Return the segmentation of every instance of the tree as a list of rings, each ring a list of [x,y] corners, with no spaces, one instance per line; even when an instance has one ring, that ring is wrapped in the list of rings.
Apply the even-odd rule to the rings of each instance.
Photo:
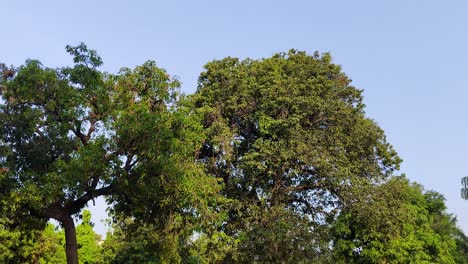
[[[19,223],[40,228],[51,218],[60,222],[65,231],[67,263],[78,263],[76,231],[73,219],[87,203],[104,194],[114,204],[114,213],[124,213],[139,219],[150,219],[167,232],[161,232],[174,240],[172,245],[176,245],[178,236],[188,224],[184,225],[188,218],[198,218],[206,207],[205,197],[215,198],[211,190],[217,190],[211,178],[206,177],[201,167],[194,163],[194,153],[201,141],[201,132],[194,113],[185,111],[185,107],[179,103],[179,82],[150,60],[132,70],[124,68],[118,75],[104,74],[97,69],[103,62],[95,51],[82,44],[75,47],[67,46],[66,50],[73,56],[74,66],[56,69],[44,67],[39,61],[29,60],[18,68],[1,65],[2,76],[0,86],[2,99],[0,103],[0,197],[2,201],[8,201],[11,211],[7,218]]]
[[[204,111],[204,124],[207,137],[198,157],[206,166],[209,172],[222,181],[224,196],[234,200],[228,219],[221,229],[238,240],[240,245],[245,244],[260,246],[265,243],[289,245],[297,238],[287,235],[288,230],[294,229],[294,224],[285,221],[286,226],[278,229],[274,236],[270,236],[257,227],[248,225],[253,222],[262,223],[262,219],[272,217],[276,214],[287,219],[309,222],[307,228],[302,225],[294,232],[308,236],[315,233],[315,239],[309,239],[309,243],[316,243],[314,247],[298,249],[297,254],[305,254],[305,251],[316,250],[316,255],[327,249],[319,240],[326,237],[318,232],[346,206],[365,194],[372,185],[381,182],[398,168],[401,161],[386,139],[384,133],[373,120],[366,117],[361,91],[350,85],[351,81],[341,70],[340,66],[332,63],[330,55],[316,53],[311,56],[303,52],[292,50],[287,53],[277,54],[270,58],[257,60],[228,58],[208,63],[199,78],[199,87],[192,99],[199,110]],[[261,252],[255,252],[244,257],[251,260],[268,258]],[[283,257],[289,253],[289,247],[280,247]],[[248,235],[252,227],[257,230],[256,236]],[[300,231],[305,228],[309,231]]]
[[[341,214],[334,226],[334,245],[335,255],[338,263],[467,263],[460,260],[467,259],[462,250],[463,233],[456,225],[456,219],[445,212],[446,208],[443,195],[433,191],[423,192],[422,186],[414,183],[410,184],[408,180],[403,177],[396,177],[377,187],[375,191],[369,194],[366,200],[362,200]]]
[[[10,225],[14,223],[5,219],[0,230],[0,263],[66,263],[65,246],[65,235],[63,230],[59,230],[51,223],[47,223],[45,229],[41,230],[23,230]],[[101,247],[97,244],[102,236],[96,234],[93,229],[93,225],[90,221],[91,215],[89,210],[84,210],[81,216],[82,221],[77,227],[77,240],[79,247],[78,251],[80,256],[79,263],[102,263],[101,256]]]
[[[54,225],[48,223],[44,230],[23,230],[16,227],[7,219],[3,218],[0,222],[0,263],[7,263],[66,263],[65,251],[63,245],[63,235],[55,231]]]
[[[452,255],[454,256],[455,263],[460,264],[468,264],[468,238],[461,229],[457,228],[454,235],[456,244],[456,249],[453,253]]]
[[[76,227],[77,238],[77,242],[79,246],[78,253],[80,257],[79,262],[82,263],[98,263],[101,249],[98,243],[102,237],[96,234],[93,229],[93,224],[91,221],[91,215],[90,211],[85,209],[82,213],[82,223]]]
[[[151,225],[135,225],[134,221],[128,218],[127,218],[113,224],[112,232],[107,233],[106,239],[102,245],[102,250],[101,252],[104,263],[144,263],[148,264],[153,263],[161,263],[160,248],[159,241],[157,232],[153,229]]]

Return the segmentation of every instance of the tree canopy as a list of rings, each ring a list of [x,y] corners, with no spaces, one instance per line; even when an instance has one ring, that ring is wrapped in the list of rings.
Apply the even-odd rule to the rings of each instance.
[[[459,237],[455,218],[445,212],[444,196],[434,191],[424,192],[422,187],[416,183],[410,184],[408,180],[402,177],[396,177],[379,186],[364,200],[343,212],[333,226],[334,248],[339,263],[466,263],[454,261],[460,256],[467,258],[466,253],[460,255],[456,252],[458,243],[465,243],[464,238]]]
[[[386,139],[383,130],[372,120],[365,116],[361,91],[351,85],[351,81],[341,70],[340,66],[332,63],[330,55],[316,53],[311,56],[303,52],[292,50],[287,53],[277,54],[270,58],[257,60],[229,58],[208,63],[199,78],[199,88],[193,97],[196,107],[205,111],[204,125],[207,136],[199,157],[205,164],[211,174],[223,181],[223,194],[239,203],[231,211],[224,231],[241,239],[249,240],[260,235],[248,235],[256,224],[261,224],[271,214],[285,217],[283,232],[288,232],[295,226],[286,218],[296,219],[301,229],[307,222],[309,232],[297,231],[305,235],[319,230],[333,219],[343,208],[366,194],[367,187],[383,181],[399,168],[401,160]],[[268,248],[286,244],[292,245],[297,237],[275,232],[271,235],[282,238],[276,242],[263,240],[243,241],[239,244],[252,243],[275,243]],[[317,246],[300,247],[304,253],[312,248],[322,248],[318,253],[326,249],[326,242],[323,248]],[[262,250],[257,250],[253,257],[262,258]],[[290,249],[285,247],[283,254],[289,254]],[[268,235],[263,234],[266,239],[277,239]]]
[[[82,44],[65,48],[75,62],[72,67],[48,68],[36,60],[29,60],[19,67],[0,65],[0,230],[0,261],[7,263],[64,263],[66,254],[66,263],[468,263],[468,239],[456,225],[456,218],[446,212],[444,197],[435,191],[425,191],[421,185],[410,182],[397,172],[402,161],[377,123],[366,115],[362,93],[329,55],[292,50],[259,60],[228,58],[208,62],[200,75],[198,90],[188,97],[180,93],[180,82],[150,60],[133,69],[123,68],[116,74],[103,73],[99,68],[103,62],[96,52]],[[85,205],[104,195],[108,203],[113,228],[104,242],[99,243]],[[49,218],[57,220],[63,229],[57,230],[48,222]],[[81,217],[82,222],[75,228],[75,220]]]
[[[176,244],[187,217],[196,218],[194,212],[202,212],[206,206],[205,196],[214,197],[212,190],[217,190],[213,180],[205,176],[201,167],[194,163],[194,153],[201,141],[201,132],[195,116],[184,111],[184,105],[180,104],[179,82],[150,60],[133,70],[124,68],[116,75],[105,74],[97,69],[103,62],[95,51],[82,44],[75,47],[67,46],[67,51],[73,56],[74,66],[56,69],[45,67],[37,60],[29,60],[18,68],[2,66],[3,77],[0,82],[2,101],[0,107],[0,179],[2,203],[8,201],[8,206],[12,207],[10,216],[25,223],[26,219],[40,220],[37,225],[44,225],[46,219],[53,218],[60,222],[65,229],[68,263],[78,263],[76,233],[72,217],[77,215],[87,203],[102,195],[106,195],[112,204],[115,212],[156,221],[160,228],[168,230],[166,234]]]

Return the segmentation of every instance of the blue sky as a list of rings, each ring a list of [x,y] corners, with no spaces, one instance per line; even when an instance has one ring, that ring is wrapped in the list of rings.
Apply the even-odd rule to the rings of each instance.
[[[356,86],[364,91],[367,114],[386,131],[388,139],[404,160],[401,172],[430,189],[440,192],[446,197],[449,211],[457,215],[460,225],[468,234],[468,202],[460,199],[461,177],[468,175],[468,62],[468,1],[401,1],[300,1],[296,0],[282,1],[136,1],[85,1],[10,1],[0,0],[0,10],[2,25],[0,47],[0,62],[19,65],[27,58],[37,58],[50,67],[70,65],[71,59],[64,50],[65,45],[83,42],[100,53],[104,61],[103,69],[114,73],[122,66],[133,67],[149,59],[154,60],[171,74],[180,76],[185,93],[195,92],[198,75],[208,61],[229,56],[244,58],[261,58],[294,48],[312,53],[316,50],[323,52],[331,52],[335,63],[340,64]],[[104,217],[102,200],[92,211],[98,232],[103,233],[105,229],[98,219]]]

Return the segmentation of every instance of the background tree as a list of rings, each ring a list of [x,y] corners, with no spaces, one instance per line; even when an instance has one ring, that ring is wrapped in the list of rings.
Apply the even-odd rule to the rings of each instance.
[[[184,106],[179,104],[179,82],[150,61],[132,70],[124,69],[116,76],[102,73],[97,69],[103,62],[96,52],[81,44],[75,47],[67,46],[67,50],[73,57],[74,67],[55,69],[45,67],[38,61],[30,60],[18,68],[2,66],[0,118],[0,169],[1,200],[9,203],[2,205],[14,208],[8,216],[15,221],[34,222],[38,228],[42,227],[47,219],[52,218],[60,222],[65,230],[67,263],[78,263],[76,232],[73,219],[87,203],[102,195],[107,195],[116,213],[124,213],[137,218],[153,220],[166,237],[170,237],[172,246],[177,245],[177,238],[188,225],[187,218],[197,218],[206,206],[205,197],[215,197],[212,192],[216,187],[199,166],[194,163],[194,153],[201,139],[200,126],[183,112]],[[166,249],[176,255],[178,250]]]
[[[35,263],[66,263],[63,233],[57,232],[52,224],[47,224],[44,230],[30,230],[28,231],[14,226],[10,220],[3,218],[0,222],[0,263]]]
[[[112,231],[107,234],[106,239],[102,245],[102,251],[101,251],[103,263],[161,263],[160,252],[158,243],[159,241],[157,231],[150,226],[146,225],[136,225],[134,221],[128,218],[117,221],[117,222],[113,224]]]
[[[408,180],[403,177],[396,177],[379,186],[364,199],[355,203],[352,207],[348,207],[339,217],[334,227],[334,248],[337,260],[341,260],[341,263],[465,263],[454,261],[461,258],[456,249],[457,237],[460,231],[457,227],[455,218],[445,212],[445,205],[443,196],[438,193],[431,191],[424,193],[422,187],[417,184],[410,184]]]
[[[293,253],[298,256],[310,254],[311,250],[318,254],[324,250],[322,238],[326,238],[319,230],[335,217],[341,209],[366,194],[368,188],[389,176],[397,169],[401,160],[386,140],[384,133],[374,121],[365,116],[361,91],[350,85],[350,80],[341,70],[340,66],[332,63],[330,55],[316,53],[311,56],[303,52],[293,50],[289,52],[277,54],[270,58],[257,60],[229,58],[208,63],[199,78],[199,87],[193,98],[196,107],[204,112],[207,138],[198,157],[206,166],[210,173],[223,182],[223,195],[235,201],[228,215],[229,219],[221,229],[240,242],[237,244],[260,248],[264,245],[294,245],[297,239],[308,242],[309,247],[298,247]],[[291,256],[289,247],[284,246],[267,256],[263,252],[239,251],[246,259],[267,262],[277,256]],[[283,220],[284,226],[260,227],[264,220],[277,218],[296,220],[291,223]],[[301,225],[297,230],[294,224],[306,221],[307,225]],[[288,234],[289,230],[296,234],[305,236],[300,238]],[[271,230],[276,230],[274,234],[270,234]],[[249,223],[260,223],[253,226]]]
[[[76,228],[78,247],[78,253],[80,257],[79,262],[82,263],[88,263],[88,264],[101,262],[100,258],[99,260],[101,248],[98,244],[101,240],[101,236],[95,233],[93,229],[93,224],[91,221],[91,214],[89,210],[85,209],[82,213],[81,217],[82,221]]]
[[[454,256],[455,262],[455,263],[460,264],[468,264],[468,238],[461,229],[457,228],[454,235],[455,237],[456,246],[456,250],[452,255]]]

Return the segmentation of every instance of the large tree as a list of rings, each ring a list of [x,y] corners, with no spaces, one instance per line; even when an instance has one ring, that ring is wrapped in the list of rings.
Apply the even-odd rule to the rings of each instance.
[[[21,67],[7,67],[1,64],[0,139],[0,194],[3,208],[8,207],[8,216],[10,220],[41,228],[49,218],[59,221],[65,230],[67,263],[78,263],[76,232],[73,218],[91,201],[104,194],[114,206],[114,214],[124,213],[133,217],[152,220],[171,240],[172,245],[177,245],[177,237],[189,222],[187,218],[196,218],[200,216],[205,204],[204,195],[213,197],[211,179],[204,176],[202,169],[194,163],[194,152],[198,147],[202,133],[195,117],[180,104],[179,81],[150,61],[132,70],[125,68],[117,75],[105,74],[97,69],[103,62],[95,52],[82,44],[75,47],[67,46],[66,50],[73,56],[74,66],[56,69],[45,67],[37,60],[29,60]]]
[[[366,194],[370,187],[381,182],[397,169],[401,161],[386,139],[383,131],[376,123],[365,115],[362,92],[351,85],[351,80],[341,71],[341,67],[333,63],[329,54],[313,54],[293,50],[260,60],[228,58],[208,63],[199,78],[199,87],[193,98],[196,107],[204,111],[207,138],[199,154],[199,158],[207,167],[210,173],[221,180],[224,186],[223,194],[234,201],[226,222],[221,229],[238,240],[239,252],[226,257],[238,260],[268,262],[280,256],[294,260],[295,256],[310,256],[312,251],[319,255],[325,255],[328,245],[326,241],[318,242],[323,238],[322,227],[334,219],[341,209]],[[244,245],[261,249],[264,244],[268,245],[268,251],[256,251],[242,250]],[[281,224],[269,227],[263,219],[281,219]],[[303,235],[302,239],[297,236],[291,236],[288,231]],[[285,247],[296,244],[296,248]]]

